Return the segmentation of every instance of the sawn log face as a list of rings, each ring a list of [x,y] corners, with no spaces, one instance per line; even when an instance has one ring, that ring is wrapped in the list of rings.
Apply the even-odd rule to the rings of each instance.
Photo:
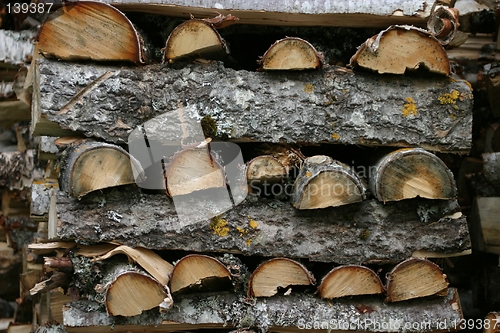
[[[184,108],[183,121],[199,123],[202,116],[210,116],[217,124],[217,136],[235,141],[247,141],[300,143],[305,142],[371,145],[416,146],[435,151],[466,152],[470,149],[472,120],[472,93],[466,82],[445,77],[420,78],[405,76],[398,77],[353,72],[344,68],[330,67],[317,72],[299,73],[263,73],[232,70],[215,61],[209,64],[191,64],[181,69],[161,68],[157,65],[135,68],[106,67],[95,65],[69,64],[39,58],[36,65],[40,75],[37,83],[39,92],[41,116],[66,128],[117,143],[127,142],[128,136],[135,127],[159,115]],[[172,133],[179,133],[179,126],[158,120],[156,138],[164,143],[173,140]]]
[[[141,246],[152,249],[178,249],[201,252],[230,252],[271,257],[309,258],[314,261],[353,264],[376,262],[397,263],[411,256],[414,251],[421,250],[443,253],[455,253],[470,249],[470,240],[465,217],[449,216],[460,210],[456,201],[446,201],[417,199],[383,204],[374,199],[339,207],[308,211],[296,211],[290,203],[273,200],[258,199],[252,196],[231,210],[215,218],[181,227],[171,200],[163,195],[146,195],[140,193],[131,186],[119,189],[105,190],[101,193],[91,193],[79,201],[61,192],[57,196],[57,234],[62,240],[76,239],[81,242],[116,241],[131,246]]]

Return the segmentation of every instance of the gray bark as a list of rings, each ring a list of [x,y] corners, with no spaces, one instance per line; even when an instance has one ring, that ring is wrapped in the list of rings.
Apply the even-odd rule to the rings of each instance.
[[[31,217],[37,219],[37,221],[47,221],[49,212],[50,202],[52,196],[55,190],[59,189],[58,181],[53,179],[44,179],[42,180],[37,180],[33,181],[31,194],[30,207],[30,211]]]
[[[36,31],[27,30],[19,31],[0,30],[0,67],[11,67],[14,65],[19,65],[23,64],[27,61],[31,61],[34,46],[32,40],[36,35]]]
[[[194,294],[175,297],[173,309],[160,315],[154,310],[139,316],[129,318],[107,317],[105,312],[97,310],[97,304],[86,301],[72,302],[63,310],[64,325],[69,328],[96,326],[113,326],[119,330],[121,325],[160,325],[161,331],[180,330],[191,330],[199,328],[250,327],[258,329],[262,332],[278,330],[292,332],[302,329],[310,329],[338,331],[351,331],[398,332],[403,331],[412,332],[457,331],[462,316],[457,291],[450,287],[447,296],[426,298],[393,304],[385,304],[380,297],[347,298],[331,301],[322,300],[309,294],[294,294],[287,296],[276,296],[269,298],[259,298],[252,304],[233,294]],[[175,322],[173,327],[167,324],[161,325],[163,320]]]
[[[171,199],[164,195],[148,195],[140,193],[132,187],[124,187],[98,193],[91,193],[79,201],[61,192],[57,196],[57,222],[57,236],[64,240],[76,240],[80,242],[117,242],[134,247],[140,246],[152,249],[175,249],[200,252],[230,252],[271,257],[307,258],[313,261],[353,264],[382,262],[397,263],[411,256],[416,251],[438,252],[442,254],[460,252],[470,249],[470,240],[465,217],[449,217],[460,209],[456,201],[423,200],[419,199],[383,204],[375,200],[366,200],[359,203],[332,208],[302,211],[295,210],[290,203],[276,200],[258,199],[251,195],[241,204],[217,217],[188,225],[181,226]],[[213,202],[202,207],[195,206],[195,217],[214,206]],[[196,199],[188,204],[196,205],[202,200]]]
[[[28,150],[24,152],[8,152],[0,153],[0,187],[6,187],[10,189],[20,190],[25,188],[30,187],[35,166],[34,165],[34,150]]]
[[[484,161],[483,168],[484,177],[492,184],[495,185],[500,186],[500,152],[498,153],[486,153],[482,154],[483,160]]]
[[[191,64],[181,69],[161,68],[156,65],[139,68],[125,68],[71,64],[41,59],[36,62],[36,77],[33,112],[36,116],[33,124],[35,132],[42,135],[59,135],[50,131],[37,130],[38,120],[58,123],[61,127],[117,143],[125,143],[134,128],[153,118],[145,130],[155,134],[153,139],[165,143],[179,142],[180,123],[174,119],[180,117],[192,136],[196,134],[193,130],[204,116],[217,126],[217,137],[239,142],[335,143],[340,144],[403,146],[416,146],[435,151],[467,153],[471,147],[472,107],[472,94],[467,82],[444,77],[420,78],[404,76],[391,76],[352,72],[344,68],[330,67],[320,71],[297,73],[265,73],[238,71],[223,67],[221,63]],[[404,113],[408,99],[415,103],[416,115]],[[135,133],[142,139],[142,133],[136,129]]]

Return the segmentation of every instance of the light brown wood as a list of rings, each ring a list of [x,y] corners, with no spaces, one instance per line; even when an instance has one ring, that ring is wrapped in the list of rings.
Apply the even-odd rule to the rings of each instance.
[[[0,121],[1,127],[5,128],[9,128],[15,123],[26,120],[30,120],[31,118],[30,106],[21,101],[0,101]]]
[[[52,289],[60,287],[67,287],[70,282],[70,277],[66,273],[60,272],[54,272],[50,278],[38,283],[32,288],[30,290],[30,295],[35,295],[41,293],[46,292]]]
[[[275,258],[264,262],[258,266],[252,274],[249,282],[248,295],[251,297],[270,297],[278,293],[278,288],[286,288],[299,285],[314,285],[315,281],[314,277],[303,265],[296,261],[285,258]]]
[[[218,260],[209,256],[197,254],[194,254],[183,257],[174,267],[170,283],[170,289],[172,293],[176,293],[189,291],[189,289],[196,291],[218,290],[223,289],[229,284],[230,286],[231,274],[227,267]]]
[[[422,297],[434,295],[447,295],[448,283],[446,275],[442,273],[441,268],[429,260],[416,258],[410,258],[395,266],[393,270],[387,275],[387,293],[386,302],[397,302]]]
[[[64,305],[71,302],[72,300],[71,296],[64,294],[64,290],[61,288],[57,288],[50,291],[49,297],[50,303],[50,319],[59,323],[63,323],[63,313],[62,313]]]
[[[196,19],[191,19],[181,24],[174,29],[168,37],[164,51],[164,61],[169,62],[174,62],[183,59],[193,59],[197,58],[208,59],[223,59],[229,52],[229,51],[223,39],[211,24],[205,21]]]
[[[500,197],[476,197],[473,209],[471,231],[471,237],[475,238],[473,245],[478,246],[477,250],[500,254]]]
[[[318,288],[318,292],[321,298],[328,299],[338,298],[347,296],[366,295],[380,294],[385,292],[385,288],[377,274],[372,270],[366,267],[357,265],[346,265],[333,268],[324,278]]]
[[[247,181],[250,184],[270,183],[274,183],[284,178],[288,175],[288,171],[282,163],[276,158],[270,155],[262,155],[254,158],[247,163],[247,167],[246,171]]]
[[[163,285],[149,276],[140,272],[132,271],[125,271],[113,277],[112,281],[107,287],[106,294],[106,307],[107,311],[110,316],[133,316],[141,314],[143,311],[151,309],[160,305],[168,295]]]
[[[483,326],[484,327],[483,332],[484,333],[499,333],[500,331],[500,312],[490,312],[486,315]]]
[[[84,256],[90,258],[96,257],[104,255],[117,247],[117,245],[112,244],[104,243],[93,245],[89,245],[77,244],[74,242],[49,242],[47,243],[38,243],[30,244],[28,247],[33,253],[38,254],[48,254],[56,251],[62,249],[72,249],[76,254]]]
[[[381,158],[374,168],[370,168],[370,187],[373,194],[382,202],[395,201],[418,197],[433,199],[451,199],[456,197],[457,191],[454,177],[452,173],[442,160],[435,155],[420,148],[407,148],[394,151]]]
[[[454,8],[444,7],[439,7],[431,14],[427,22],[427,28],[434,37],[439,40],[442,45],[448,45],[455,39],[457,32],[459,24],[458,10]],[[459,45],[454,44],[454,47],[458,47]],[[468,39],[466,39],[462,42],[464,42]]]
[[[38,37],[38,49],[44,56],[67,60],[123,61],[128,61],[136,63],[144,63],[146,59],[143,49],[142,41],[134,27],[125,15],[116,8],[104,3],[95,1],[80,1],[67,4],[54,11],[40,29]]]
[[[100,261],[108,259],[117,254],[125,254],[129,259],[129,260],[138,264],[147,272],[162,284],[166,286],[169,282],[170,277],[173,271],[174,266],[163,259],[156,253],[154,251],[140,247],[133,248],[125,245],[121,245],[100,256],[95,257],[92,261]],[[78,253],[82,255],[86,255],[82,252]]]
[[[136,178],[141,181],[143,172],[139,162],[137,161],[122,148],[118,146],[106,143],[87,141],[73,145],[67,149],[61,163],[61,175],[59,181],[60,186],[62,190],[79,199],[85,195],[93,191],[105,188],[136,183]]]
[[[7,331],[7,333],[28,333],[32,332],[32,324],[27,324],[11,323],[8,328]]]
[[[306,159],[294,183],[294,191],[292,199],[293,206],[298,209],[313,209],[340,206],[361,201],[365,199],[365,185],[349,167],[341,162],[335,161],[328,156],[318,155]]]
[[[167,191],[170,196],[175,196],[187,194],[202,190],[214,188],[222,188],[226,186],[225,175],[222,167],[213,157],[209,151],[208,145],[203,144],[198,147],[186,149],[174,155],[172,162],[168,166],[166,170],[166,177]]]
[[[321,69],[323,65],[323,57],[308,41],[295,37],[287,37],[277,41],[269,48],[258,62],[260,66],[259,70],[269,71],[276,70],[306,70]]]
[[[354,56],[351,58],[350,65],[354,67],[359,67],[380,73],[395,74],[404,74],[407,70],[412,71],[423,67],[431,72],[446,75],[450,75],[450,64],[446,53],[443,47],[437,39],[430,35],[428,31],[410,26],[392,26],[376,35],[372,37],[362,44]]]

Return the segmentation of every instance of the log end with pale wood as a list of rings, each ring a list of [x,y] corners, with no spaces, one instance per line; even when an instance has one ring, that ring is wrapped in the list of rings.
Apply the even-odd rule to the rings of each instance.
[[[133,25],[123,13],[114,7],[104,3],[95,1],[82,1],[74,3],[66,4],[52,13],[40,29],[38,37],[38,49],[44,56],[67,60],[126,61],[137,63],[145,63],[145,58],[143,42]]]
[[[225,42],[215,28],[209,23],[203,20],[195,19],[191,19],[181,24],[174,29],[168,37],[164,51],[164,61],[170,63],[184,59],[189,59],[200,58],[209,60],[211,59],[222,60],[229,52]]]
[[[314,209],[339,206],[353,203],[361,201],[365,199],[365,185],[347,165],[334,160],[328,156],[318,155],[306,159],[294,184],[294,191],[292,201],[294,207],[298,209]]]
[[[60,179],[61,189],[67,192],[71,195],[79,199],[85,195],[93,191],[105,188],[135,183],[136,179],[141,180],[143,172],[140,163],[121,147],[112,144],[90,141],[79,141],[74,145],[70,146],[64,153],[65,155],[61,161],[61,174]]]
[[[285,258],[273,258],[261,264],[255,269],[250,278],[248,291],[248,295],[252,297],[270,297],[278,293],[278,288],[286,288],[300,285],[304,286],[313,285],[315,284],[314,276],[303,265],[296,261]],[[284,293],[286,294],[291,290],[288,290]]]
[[[413,71],[418,69],[425,68],[430,72],[445,75],[450,75],[451,68],[447,54],[440,42],[427,31],[422,29],[411,26],[392,26],[387,29],[372,37],[362,44],[350,61],[350,66],[366,69],[383,74],[403,74],[407,71]]]
[[[198,254],[192,254],[184,257],[176,264],[173,270],[170,282],[170,289],[172,293],[180,293],[192,290],[197,291],[210,291],[227,289],[226,287],[231,285],[231,274],[228,268],[218,260],[210,256]]]
[[[442,160],[435,155],[420,148],[406,148],[394,151],[383,157],[371,171],[370,178],[370,187],[372,192],[379,200],[384,202],[401,200],[418,197],[430,199],[452,199],[456,197],[457,191],[454,177],[452,173]]]
[[[306,70],[321,69],[324,61],[323,57],[308,41],[295,37],[287,37],[277,41],[269,48],[258,62],[260,66],[259,70],[267,71],[278,70]]]
[[[484,326],[483,333],[499,333],[500,331],[500,312],[489,312],[486,316],[484,322]]]
[[[385,288],[377,274],[372,270],[366,267],[357,265],[346,265],[334,268],[324,277],[318,289],[318,292],[321,298],[327,299],[331,299],[349,296],[381,294],[385,292]]]
[[[448,281],[446,276],[438,266],[429,260],[416,258],[410,258],[396,265],[387,277],[387,293],[386,302],[397,302],[422,297],[434,295],[442,296],[448,294]]]
[[[274,183],[286,177],[288,173],[287,169],[284,166],[278,159],[272,156],[268,155],[262,155],[256,157],[248,162],[246,170],[247,181],[249,184],[262,183]]]

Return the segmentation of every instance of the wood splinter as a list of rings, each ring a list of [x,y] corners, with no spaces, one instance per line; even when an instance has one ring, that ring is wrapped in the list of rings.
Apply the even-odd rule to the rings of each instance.
[[[457,191],[453,174],[441,159],[431,153],[419,148],[410,149],[405,148],[394,151],[383,157],[376,165],[374,169],[370,173],[370,187],[373,194],[382,202],[395,201],[418,197],[430,199],[452,199],[456,197]]]
[[[366,198],[365,194],[366,188],[364,184],[348,166],[332,159],[330,156],[318,155],[306,159],[294,184],[294,192],[292,202],[294,207],[298,209],[314,209],[339,206],[361,201]]]
[[[381,294],[385,292],[385,288],[377,274],[372,270],[366,267],[357,265],[346,265],[333,268],[324,278],[318,288],[318,292],[321,298],[328,299],[338,298],[348,296]]]
[[[412,71],[423,67],[431,72],[446,75],[450,75],[451,68],[447,54],[440,42],[427,31],[422,29],[411,26],[392,26],[370,38],[364,43],[360,47],[350,61],[350,66],[365,68],[379,73],[396,74],[404,74],[407,70]]]
[[[392,271],[387,275],[387,293],[386,302],[397,302],[422,297],[434,295],[442,296],[448,294],[448,282],[446,276],[438,266],[429,260],[417,258],[410,258],[396,265]]]
[[[249,281],[248,296],[253,297],[270,297],[278,293],[278,288],[287,288],[292,286],[303,285],[307,286],[316,284],[314,277],[303,265],[296,261],[285,258],[273,258],[259,265],[252,274]],[[287,290],[284,295],[288,294],[291,290]]]
[[[305,70],[322,69],[324,61],[323,55],[317,51],[310,43],[300,38],[294,37],[287,37],[277,41],[269,48],[258,62],[260,66],[258,70]]]
[[[223,60],[229,54],[229,50],[225,42],[212,24],[200,19],[191,19],[177,26],[170,34],[167,40],[164,50],[164,61],[171,63],[184,59],[191,59],[200,58],[208,60]]]
[[[178,293],[190,291],[210,291],[227,289],[227,287],[231,285],[231,274],[228,268],[218,260],[210,256],[197,254],[192,254],[184,257],[176,264],[173,270],[170,285],[171,293]]]

